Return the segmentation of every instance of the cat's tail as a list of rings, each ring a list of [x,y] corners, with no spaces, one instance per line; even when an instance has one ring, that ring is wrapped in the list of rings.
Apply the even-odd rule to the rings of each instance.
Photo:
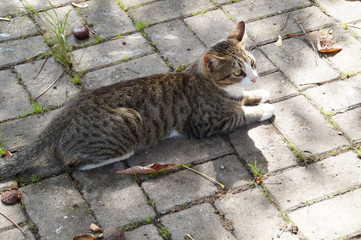
[[[44,138],[41,138],[31,143],[23,149],[17,152],[11,156],[4,158],[0,158],[0,180],[7,178],[19,173],[23,172],[28,169],[34,166],[37,162],[44,151],[48,151],[49,146]]]

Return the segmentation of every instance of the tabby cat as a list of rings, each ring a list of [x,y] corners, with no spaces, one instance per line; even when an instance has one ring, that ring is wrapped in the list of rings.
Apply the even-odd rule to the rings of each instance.
[[[190,137],[201,138],[230,132],[243,125],[253,122],[266,120],[272,117],[274,110],[274,106],[264,102],[268,100],[269,94],[266,90],[247,91],[243,89],[252,85],[257,79],[256,65],[254,57],[246,51],[243,40],[245,31],[245,22],[238,22],[233,29],[227,39],[216,44],[205,52],[190,68],[188,72],[180,73],[165,73],[122,82],[88,91],[82,93],[68,102],[59,114],[54,118],[37,139],[24,149],[5,159],[1,159],[0,166],[0,178],[8,177],[33,167],[42,153],[54,157],[67,167],[86,170],[129,158],[134,153],[152,146],[167,138],[182,135]]]

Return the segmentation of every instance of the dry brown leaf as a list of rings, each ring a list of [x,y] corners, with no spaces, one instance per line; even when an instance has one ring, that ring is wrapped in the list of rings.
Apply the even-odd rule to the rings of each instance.
[[[176,167],[181,166],[181,164],[160,164],[155,162],[155,163],[145,166],[135,166],[119,171],[115,172],[118,174],[126,175],[143,174],[149,174],[163,171],[170,170]]]
[[[304,33],[296,34],[291,33],[287,32],[286,33],[287,35],[291,37],[296,37],[306,35]]]
[[[98,232],[102,232],[104,230],[95,224],[93,223],[91,223],[91,225],[89,227],[90,230],[96,233]]]
[[[325,32],[321,32],[310,37],[314,39],[315,39],[316,45],[319,52],[329,54],[333,54],[341,51],[342,49],[339,43],[335,41],[333,41],[334,37],[334,33],[332,27],[331,27]]]
[[[11,152],[7,151],[6,153],[5,151],[5,157],[9,157],[12,156]]]
[[[94,234],[87,233],[83,233],[83,234],[76,235],[73,239],[74,240],[96,240],[96,236],[92,235]]]
[[[258,176],[255,180],[257,184],[262,184],[263,180],[263,176],[261,175],[262,176]]]
[[[79,4],[74,2],[70,3],[75,7],[80,8],[87,8],[88,6],[88,4]]]

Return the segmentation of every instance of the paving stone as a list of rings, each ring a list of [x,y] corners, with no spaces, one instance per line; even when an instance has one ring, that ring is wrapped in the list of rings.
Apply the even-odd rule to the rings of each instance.
[[[259,75],[261,75],[268,74],[277,70],[277,67],[269,61],[261,51],[257,49],[254,49],[249,52],[255,57],[256,61],[257,69]],[[247,41],[246,44],[247,46]]]
[[[235,239],[233,235],[221,226],[220,218],[215,212],[215,211],[209,203],[203,203],[205,204],[198,205],[177,213],[165,216],[161,220],[171,234],[172,239],[186,239],[186,235],[189,234],[195,239],[215,239]]]
[[[206,163],[192,167],[195,169],[218,181],[227,187],[227,189],[233,188],[237,188],[250,183],[252,180],[251,176],[249,175],[247,171],[243,166],[238,158],[234,155],[229,155],[231,156],[226,156],[216,160],[210,161]]]
[[[319,58],[307,44],[300,39],[292,38],[294,39],[290,39],[284,40],[281,47],[277,47],[273,44],[269,44],[262,47],[261,48],[265,53],[287,76],[290,80],[296,84],[299,88],[303,88],[302,84],[309,83],[327,81],[335,79],[339,77],[339,73],[335,70],[327,63],[323,59]],[[297,54],[295,53],[295,49],[297,50]]]
[[[238,21],[250,21],[260,19],[258,18],[277,14],[299,8],[303,8],[311,5],[310,1],[306,0],[270,0],[258,0],[256,5],[249,1],[240,1],[236,3],[223,6],[223,9],[231,14],[232,17]]]
[[[306,91],[305,94],[310,97],[314,103],[325,111],[328,112],[340,110],[361,103],[361,76],[357,76],[350,79],[347,79],[322,85],[323,86],[313,88]]]
[[[16,13],[24,12],[24,10],[22,8],[23,6],[20,1],[2,1],[0,11],[0,15],[1,17],[5,17],[10,15],[14,15]]]
[[[3,120],[16,117],[31,109],[31,105],[28,99],[28,96],[25,91],[20,84],[19,85],[15,74],[11,73],[9,70],[0,71],[0,86],[1,84],[0,93],[0,121]]]
[[[334,32],[335,40],[341,45],[342,49],[340,52],[335,55],[328,58],[337,68],[340,72],[340,73],[345,75],[348,74],[354,74],[361,71],[361,67],[359,63],[361,60],[361,42],[354,38],[350,32],[344,29],[343,29],[342,25],[337,25],[332,28]]]
[[[159,235],[157,228],[152,225],[146,225],[129,232],[125,232],[125,236],[127,240],[150,240],[148,239],[155,240],[160,240],[164,239]]]
[[[361,225],[360,217],[361,213],[361,188],[343,195],[306,207],[300,209],[289,214],[289,216],[302,233],[309,239],[319,240],[324,239],[339,239],[348,234],[352,233],[359,232]]]
[[[156,74],[164,73],[169,71],[169,69],[164,62],[160,58],[157,54],[152,54],[147,56],[120,64],[88,73],[83,76],[83,87],[86,89],[92,89],[108,85],[122,81],[143,77]]]
[[[29,17],[23,16],[24,17],[13,18],[11,22],[4,21],[0,21],[0,42],[3,41],[7,40],[16,39],[24,36],[33,35],[37,33],[37,29],[36,27]]]
[[[176,173],[168,174],[164,176],[144,182],[142,186],[144,190],[148,195],[150,200],[154,202],[157,209],[160,213],[165,213],[169,211],[175,207],[175,206],[184,204],[202,198],[209,196],[213,194],[217,191],[217,187],[213,183],[197,174],[194,173],[188,170],[183,170]]]
[[[142,221],[147,217],[152,218],[156,215],[153,210],[147,203],[148,201],[143,193],[141,189],[131,177],[117,174],[115,172],[124,168],[124,164],[121,162],[116,164],[115,164],[93,170],[80,172],[81,171],[73,172],[73,177],[81,184],[84,197],[89,204],[96,218],[102,226],[110,226],[116,224],[117,226],[121,226],[138,221]],[[116,209],[117,214],[114,213]]]
[[[255,158],[257,161],[257,166],[261,166],[265,173],[279,170],[296,164],[296,158],[290,149],[285,139],[276,129],[272,124],[264,123],[265,124],[250,125],[240,129],[231,134],[230,137],[231,142],[240,156],[249,164],[255,165]]]
[[[30,93],[33,98],[40,96],[54,81],[63,70],[62,66],[55,61],[53,57],[47,60],[47,61],[39,75],[35,79],[33,78],[37,73],[45,60],[41,60],[30,63],[14,66],[18,74],[19,74],[27,89]],[[75,85],[71,82],[71,78],[65,71],[62,75],[52,88],[48,90],[45,94],[38,98],[37,102],[41,105],[45,107],[57,106],[61,106],[70,99],[74,97],[80,90],[74,86]]]
[[[16,184],[13,180],[7,179],[2,179],[4,180],[0,180],[0,191],[3,190],[4,190],[8,187],[16,186]]]
[[[159,24],[145,29],[144,31],[148,34],[149,38],[154,42],[156,47],[158,48],[162,55],[166,56],[174,68],[176,68],[178,64],[188,64],[193,63],[196,59],[202,55],[206,48],[204,46],[198,39],[194,34],[183,22],[179,20],[168,22],[163,24]]]
[[[226,15],[222,10],[217,10],[213,11],[210,11],[206,13],[187,18],[184,21],[206,45],[208,47],[210,47],[221,40],[226,39],[233,28],[234,24]],[[209,29],[212,29],[211,33],[210,33]]]
[[[146,55],[152,52],[152,48],[142,36],[139,32],[135,34],[129,35],[123,38],[117,39],[74,51],[73,54],[77,62],[79,62],[78,69],[89,69],[109,65],[116,61],[122,60],[126,57],[132,58],[137,57],[142,55]]]
[[[28,144],[32,141],[35,140],[36,136],[40,133],[55,115],[59,111],[57,110],[48,112],[43,115],[37,114],[39,115],[30,116],[12,121],[0,124],[0,131],[3,135],[2,136],[4,139],[4,148],[10,151],[17,150],[23,147]]]
[[[130,166],[141,165],[145,165],[153,163],[155,161],[159,163],[174,163],[178,164],[193,163],[199,163],[208,160],[216,158],[228,154],[233,153],[233,149],[219,136],[214,137],[201,139],[195,139],[183,137],[179,137],[167,139],[159,144],[132,157],[127,160]]]
[[[276,41],[278,38],[278,34],[285,37],[287,32],[296,34],[298,33],[302,33],[302,31],[298,24],[294,20],[294,16],[301,20],[307,18],[302,24],[307,31],[319,29],[322,26],[334,23],[334,21],[319,10],[317,7],[314,6],[290,12],[288,21],[284,29],[281,32],[281,29],[286,19],[288,14],[283,14],[263,19],[258,21],[252,22],[247,24],[247,32],[249,37],[259,45],[272,41]],[[274,4],[272,5],[278,6],[278,4]]]
[[[316,0],[316,1],[325,12],[343,23],[348,22],[359,20],[361,20],[360,11],[361,13],[361,7],[359,3],[359,2],[348,1],[346,2],[339,0]],[[342,8],[342,11],[339,10]]]
[[[5,205],[1,200],[0,202],[0,212],[11,218],[15,223],[19,224],[26,221],[26,217],[22,210],[20,206],[20,202],[19,204],[11,205]],[[9,220],[2,216],[1,215],[0,222],[0,233],[1,231],[1,230],[10,228],[14,226]],[[1,232],[0,235],[1,237]]]
[[[48,48],[41,36],[34,36],[36,37],[31,37],[23,39],[19,42],[18,40],[0,43],[0,67],[3,67],[7,65],[11,65],[24,60],[34,57],[47,50]]]
[[[0,232],[0,239],[23,240],[35,240],[35,238],[31,232],[28,228],[29,227],[22,227],[23,229],[26,233],[26,235],[25,235],[18,229],[17,228],[2,232]]]
[[[306,167],[295,168],[291,170],[269,178],[265,182],[265,184],[270,193],[274,196],[283,209],[288,209],[297,205],[326,196],[331,195],[337,192],[359,184],[361,183],[361,179],[358,177],[361,173],[361,161],[355,152],[351,151],[334,157],[330,157],[320,162],[311,164]]]
[[[123,34],[128,33],[133,31],[137,31],[137,29],[130,19],[120,7],[117,3],[117,1],[112,1],[94,0],[87,3],[89,7],[80,10],[87,18],[87,22],[92,25],[92,29],[103,38],[108,38],[113,36],[117,36],[117,34]]]
[[[349,27],[348,29],[350,33],[354,36],[358,36],[359,39],[361,36],[361,21],[353,24],[349,24],[348,27]]]
[[[121,0],[121,1],[125,8],[132,7],[132,6],[137,7],[142,4],[149,3],[157,0]]]
[[[217,200],[215,203],[216,208],[224,213],[225,213],[225,218],[232,221],[235,230],[234,232],[237,239],[263,239],[267,240],[272,239],[299,239],[294,235],[293,235],[288,232],[283,231],[287,223],[282,219],[282,214],[278,211],[270,200],[266,198],[263,192],[258,188],[254,188],[249,190],[235,194],[230,194],[225,198],[221,200]]]
[[[39,229],[39,234],[41,239],[70,239],[79,233],[88,232],[89,223],[95,222],[94,218],[88,213],[88,206],[81,196],[73,186],[70,178],[65,174],[59,176],[47,179],[34,184],[29,185],[20,189],[23,195],[22,200],[29,216]]]
[[[276,72],[271,74],[260,77],[258,81],[251,87],[246,90],[251,90],[264,89],[270,92],[270,100],[273,101],[277,101],[282,99],[288,96],[297,94],[298,92],[296,88],[291,82],[284,78],[284,77],[280,72]]]
[[[361,139],[361,123],[360,125],[361,119],[361,108],[357,108],[346,112],[341,114],[336,115],[332,117],[341,129],[351,140],[355,142],[359,142]]]
[[[190,0],[185,0],[181,1],[177,0],[164,0],[166,1],[161,1],[133,9],[131,9],[127,12],[136,20],[141,21],[144,23],[149,23],[153,24],[164,21],[177,18],[179,17],[188,15],[192,13],[196,13],[203,10],[207,10],[212,8],[213,6],[210,1],[206,0],[200,0],[196,1]]]
[[[287,100],[274,104],[276,108],[275,113],[275,125],[281,132],[284,135],[295,145],[295,147],[305,155],[322,153],[344,145],[349,145],[349,144],[344,137],[337,134],[337,132],[330,123],[328,123],[317,109],[309,103],[305,97],[301,95],[288,100]]]
[[[54,8],[68,4],[72,2],[81,2],[78,0],[74,1],[74,0],[37,0],[27,0],[27,3],[31,5],[34,9],[39,10],[46,9],[50,9],[52,8],[49,2],[51,2],[51,3]]]

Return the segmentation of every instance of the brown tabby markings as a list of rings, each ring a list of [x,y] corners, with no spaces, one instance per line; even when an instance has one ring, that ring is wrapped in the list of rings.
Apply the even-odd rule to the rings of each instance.
[[[33,166],[41,154],[55,157],[68,167],[81,167],[87,169],[127,158],[137,151],[151,147],[177,132],[185,136],[200,138],[207,137],[217,134],[227,133],[245,124],[256,121],[266,120],[272,116],[274,108],[269,104],[259,104],[267,100],[268,96],[267,91],[250,92],[244,91],[243,87],[252,85],[258,78],[255,68],[255,61],[252,55],[246,51],[242,42],[245,29],[244,22],[239,22],[235,26],[227,40],[222,41],[206,51],[202,57],[192,65],[189,72],[183,73],[166,73],[118,83],[82,93],[77,97],[71,100],[53,120],[36,140],[23,150],[0,162],[0,178],[4,178],[25,170]]]

